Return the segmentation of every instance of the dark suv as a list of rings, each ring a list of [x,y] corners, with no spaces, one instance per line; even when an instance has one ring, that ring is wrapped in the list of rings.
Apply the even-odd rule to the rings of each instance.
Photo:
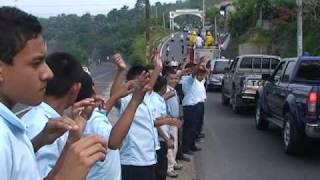
[[[283,141],[285,152],[289,154],[298,154],[302,152],[307,138],[320,138],[320,57],[302,57],[298,58],[285,59],[281,61],[271,76],[266,74],[263,75],[264,84],[259,90],[257,95],[256,118],[256,125],[257,129],[266,129],[271,122],[283,129]]]

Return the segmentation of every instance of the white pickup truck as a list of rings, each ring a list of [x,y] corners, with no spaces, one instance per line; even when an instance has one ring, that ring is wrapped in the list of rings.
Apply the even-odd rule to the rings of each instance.
[[[232,106],[232,110],[236,113],[241,113],[241,110],[246,107],[254,107],[256,104],[256,93],[258,89],[262,82],[262,74],[271,74],[277,65],[280,61],[280,57],[276,56],[264,55],[243,55],[236,58],[227,69],[222,81],[221,93],[222,95],[222,103],[225,105],[230,103]]]

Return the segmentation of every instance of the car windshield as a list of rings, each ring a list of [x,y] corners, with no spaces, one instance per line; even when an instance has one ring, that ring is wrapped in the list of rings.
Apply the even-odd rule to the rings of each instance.
[[[296,76],[296,79],[300,81],[313,81],[320,82],[320,61],[318,60],[307,60],[302,62]]]
[[[214,65],[213,69],[212,69],[215,74],[223,74],[225,72],[225,68],[229,67],[229,61],[216,61]]]

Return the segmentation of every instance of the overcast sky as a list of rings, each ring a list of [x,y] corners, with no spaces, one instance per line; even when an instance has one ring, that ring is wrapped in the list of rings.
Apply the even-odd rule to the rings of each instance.
[[[125,5],[128,5],[131,9],[134,5],[137,0],[0,0],[0,6],[15,6],[34,15],[42,17],[46,17],[53,16],[64,13],[67,14],[76,14],[80,15],[84,14],[88,12],[95,15],[98,14],[104,14],[114,8],[120,8]],[[176,2],[176,0],[150,0],[150,3],[153,4],[158,1],[163,2]]]

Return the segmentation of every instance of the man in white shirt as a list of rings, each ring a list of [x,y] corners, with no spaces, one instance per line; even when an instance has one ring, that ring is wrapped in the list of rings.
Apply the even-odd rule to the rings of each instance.
[[[195,142],[199,135],[199,129],[202,125],[203,119],[202,121],[203,115],[200,113],[204,113],[201,108],[206,98],[206,91],[204,85],[204,78],[207,72],[206,70],[205,63],[201,59],[199,63],[193,67],[193,71],[191,75],[182,78],[182,86],[184,97],[182,102],[183,108],[184,121],[183,128],[183,135],[182,146],[183,152],[188,154],[192,154],[191,150],[192,151],[202,150],[196,146]]]
[[[81,127],[70,124],[63,124],[64,120],[46,124],[44,129],[31,141],[27,138],[25,124],[11,111],[16,103],[21,103],[32,106],[40,104],[43,99],[47,83],[53,76],[52,72],[48,67],[45,60],[46,54],[46,49],[45,42],[42,35],[42,28],[38,20],[33,16],[13,7],[0,7],[0,72],[0,138],[0,162],[2,162],[0,169],[1,179],[6,180],[38,180],[42,179],[38,170],[35,158],[34,153],[43,146],[49,144],[67,130],[72,130],[72,135],[74,135],[73,131],[78,131],[75,133],[81,133]],[[48,179],[64,180],[71,179],[83,179],[94,162],[105,158],[105,142],[99,138],[90,136],[90,137],[78,139],[78,136],[71,136],[76,139],[71,140],[64,150],[64,154],[60,157],[61,162],[55,168],[53,173]],[[50,126],[60,124],[67,125],[63,128],[58,126],[52,127]],[[91,154],[85,153],[92,150]],[[49,128],[49,132],[45,130]]]
[[[196,38],[196,46],[197,48],[201,48],[203,45],[203,40],[201,36],[200,35],[199,33],[198,36]]]

